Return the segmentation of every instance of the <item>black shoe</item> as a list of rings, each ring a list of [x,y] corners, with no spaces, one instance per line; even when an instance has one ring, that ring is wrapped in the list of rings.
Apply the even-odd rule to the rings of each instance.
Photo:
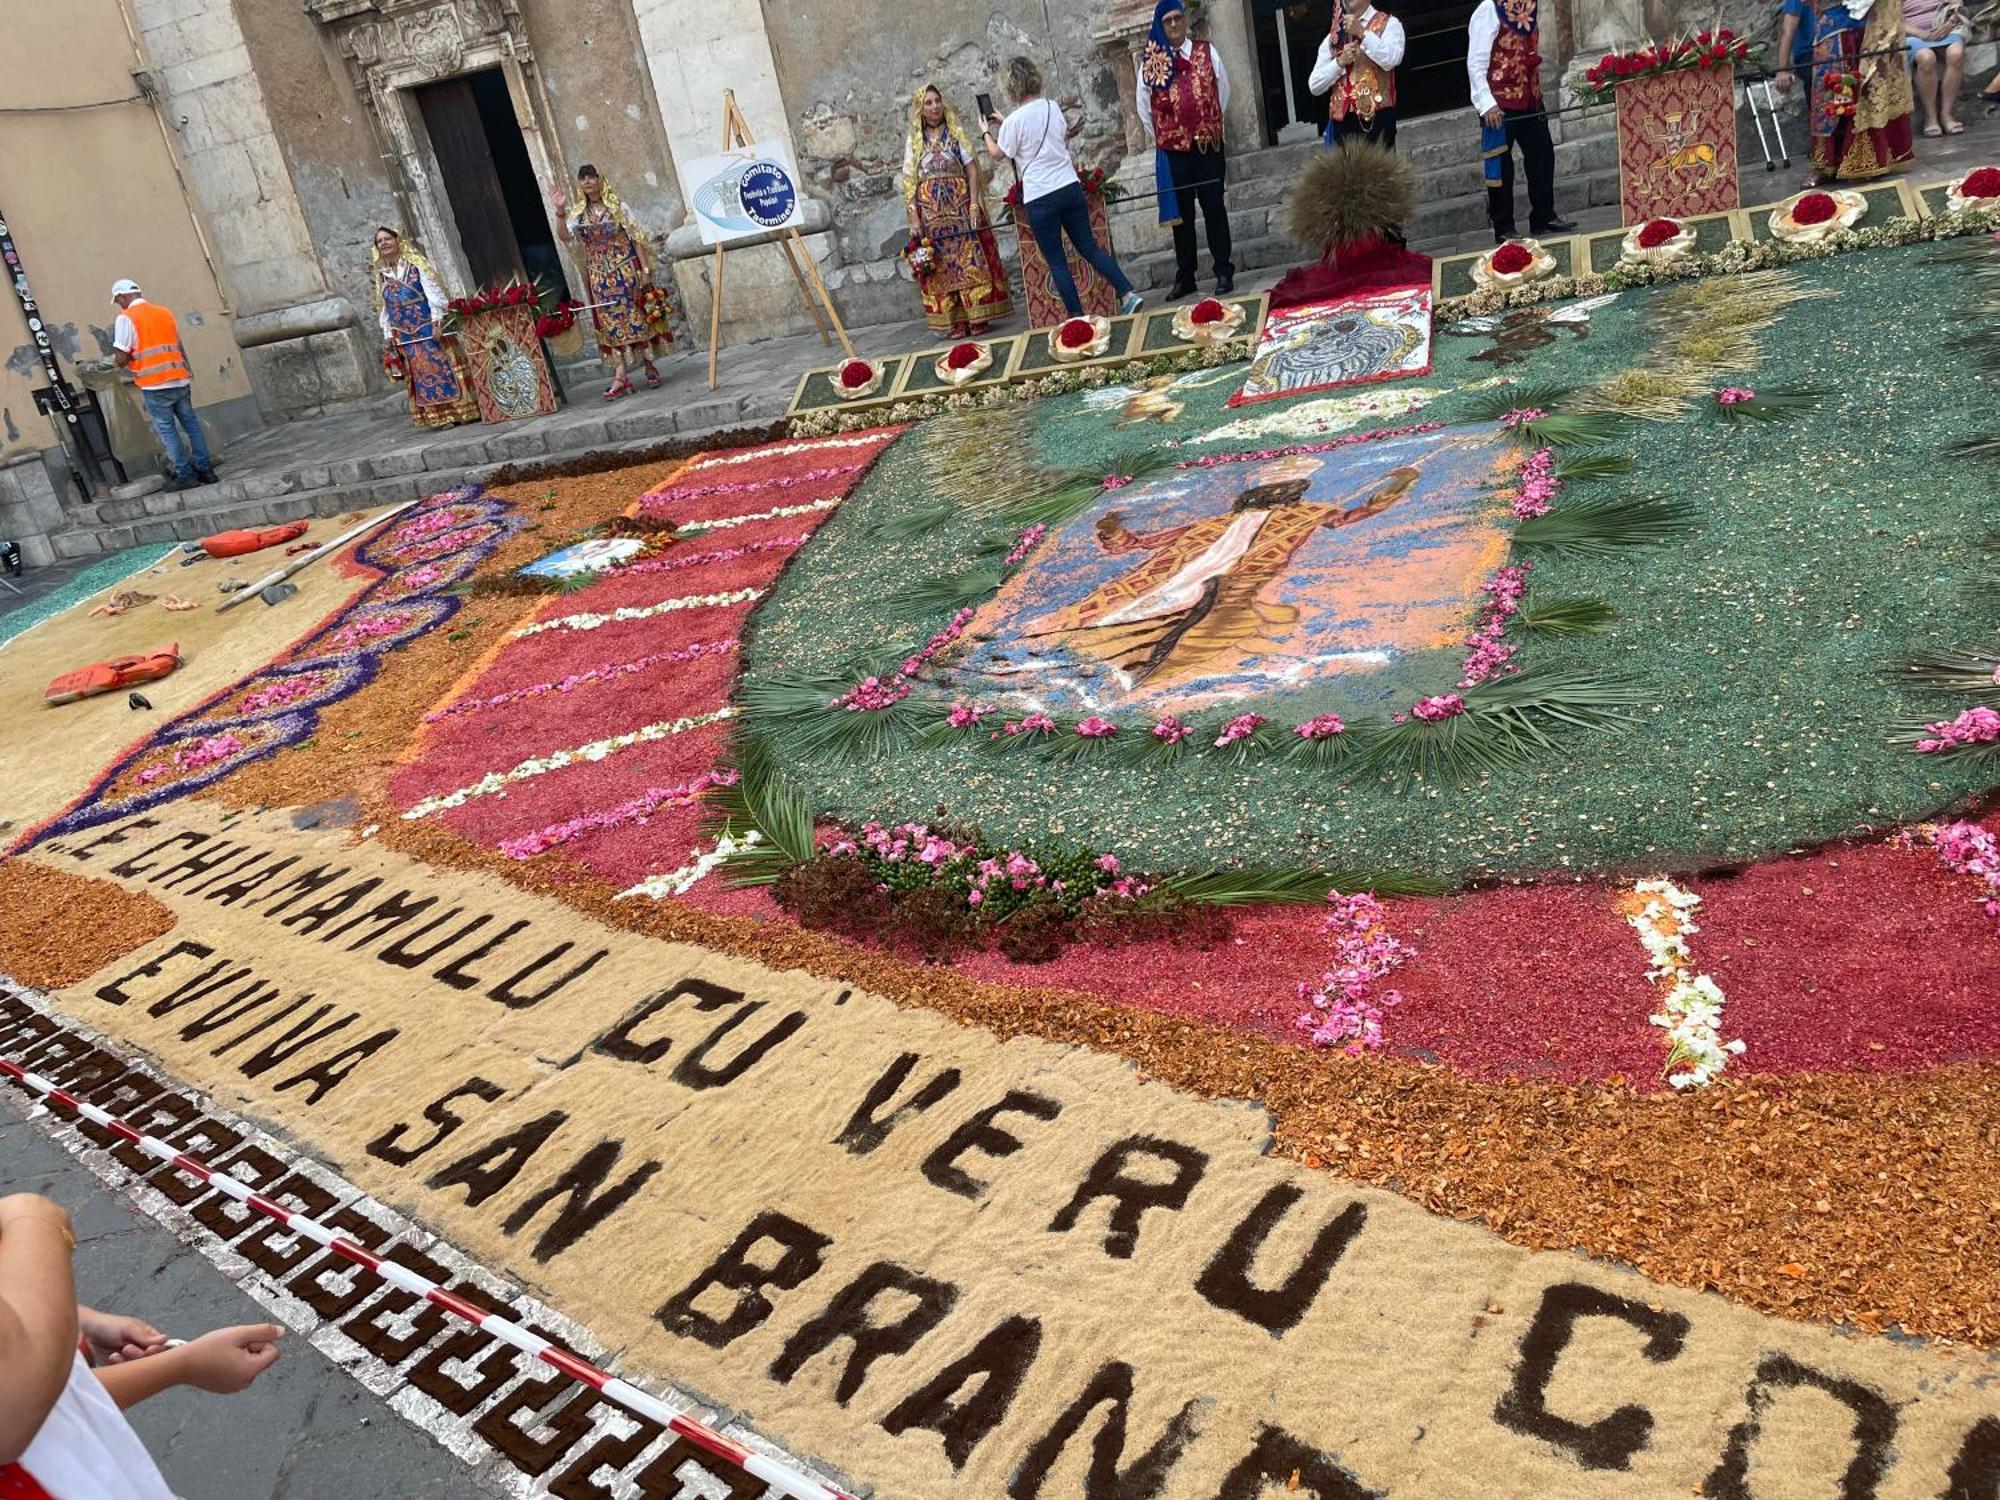
[[[213,467],[197,470],[197,478],[202,485],[215,485],[221,482]]]
[[[1513,226],[1501,227],[1496,225],[1493,230],[1495,246],[1502,245],[1517,237],[1516,231]]]
[[[1196,283],[1191,279],[1177,279],[1171,291],[1164,300],[1170,303],[1176,302],[1192,295],[1196,290]]]
[[[1216,296],[1227,296],[1233,294],[1235,290],[1235,285],[1233,273],[1224,273],[1218,275],[1215,285]]]
[[[183,492],[197,488],[200,482],[192,475],[186,476],[174,476],[165,487],[174,492]]]
[[[1557,217],[1544,224],[1531,226],[1531,233],[1537,235],[1555,233],[1572,233],[1578,228],[1577,223]]]
[[[22,553],[18,544],[10,540],[0,540],[0,566],[9,576],[20,577],[23,571]]]

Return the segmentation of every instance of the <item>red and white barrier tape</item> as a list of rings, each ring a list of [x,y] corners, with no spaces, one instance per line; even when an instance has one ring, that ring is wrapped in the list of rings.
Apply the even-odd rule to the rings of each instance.
[[[149,1156],[163,1161],[403,1290],[419,1297],[595,1390],[630,1413],[654,1422],[795,1500],[856,1500],[850,1494],[734,1441],[652,1395],[628,1383],[501,1315],[488,1313],[409,1268],[384,1259],[303,1214],[293,1212],[255,1192],[227,1172],[213,1169],[10,1061],[0,1057],[0,1076],[13,1078],[44,1099],[107,1130]]]

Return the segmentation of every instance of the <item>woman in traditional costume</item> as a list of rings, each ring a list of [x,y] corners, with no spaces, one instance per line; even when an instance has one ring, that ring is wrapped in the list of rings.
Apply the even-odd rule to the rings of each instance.
[[[1913,160],[1913,93],[1902,51],[1902,0],[1809,0],[1813,10],[1813,58],[1808,110],[1811,163],[1816,183],[1868,180],[1895,171]]]
[[[980,173],[971,143],[955,112],[935,85],[926,85],[913,99],[904,161],[902,185],[913,242],[912,265],[930,328],[955,338],[983,335],[991,323],[1013,315],[1011,293],[986,211]]]
[[[666,352],[672,343],[670,294],[654,284],[645,248],[645,237],[613,190],[594,166],[586,164],[578,172],[579,197],[573,207],[560,185],[552,194],[561,236],[566,243],[580,242],[591,314],[601,356],[616,373],[603,398],[609,400],[631,393],[630,366],[635,359],[642,364],[648,386],[657,387],[662,380],[653,358]]]
[[[438,324],[447,309],[448,297],[431,264],[395,230],[385,226],[375,230],[372,260],[380,326],[384,342],[384,366],[392,378],[406,382],[412,420],[418,427],[439,428],[480,421],[480,412],[455,342],[440,334]]]

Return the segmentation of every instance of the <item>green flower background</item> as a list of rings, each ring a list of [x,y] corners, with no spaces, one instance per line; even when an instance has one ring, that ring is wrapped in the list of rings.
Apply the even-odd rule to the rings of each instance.
[[[1410,870],[1455,883],[1511,873],[1684,870],[1771,854],[1929,814],[1990,784],[1991,763],[1917,756],[1887,739],[1896,720],[1950,711],[1889,681],[1885,671],[1911,649],[1989,645],[1993,610],[1975,592],[1980,539],[2000,530],[2000,502],[1981,464],[1946,457],[1951,445],[1991,423],[1996,403],[1968,351],[1945,348],[1936,312],[1969,296],[1964,274],[1921,245],[1806,263],[1788,273],[1809,293],[1758,337],[1758,364],[1720,381],[1768,390],[1818,387],[1826,399],[1782,423],[1721,423],[1702,399],[1676,420],[1624,420],[1605,448],[1637,459],[1636,473],[1570,485],[1555,505],[1582,494],[1666,495],[1694,506],[1695,532],[1657,547],[1536,558],[1527,601],[1584,596],[1610,602],[1618,616],[1601,635],[1517,635],[1520,663],[1635,681],[1644,695],[1624,733],[1565,733],[1530,765],[1465,784],[1346,782],[1338,770],[1201,755],[1162,765],[998,753],[976,742],[902,749],[873,760],[823,759],[786,768],[810,806],[843,818],[929,817],[939,806],[1003,843],[1085,842],[1147,869],[1203,868],[1234,862]],[[754,619],[747,676],[886,673],[949,620],[950,609],[899,607],[896,595],[970,567],[996,527],[958,518],[908,541],[883,538],[882,522],[935,503],[946,452],[920,428],[896,446],[782,578]],[[1566,329],[1510,367],[1475,359],[1493,340],[1439,333],[1431,375],[1305,399],[1394,394],[1403,385],[1450,392],[1416,415],[1365,419],[1350,430],[1470,419],[1496,373],[1533,385],[1590,386],[1656,361],[1661,334],[1647,307],[1667,290],[1641,287],[1596,310],[1582,335]],[[1119,406],[1079,393],[1036,402],[1031,420],[1041,462],[1117,474],[1170,439],[1179,458],[1324,440],[1321,436],[1202,442],[1222,423],[1283,411],[1281,402],[1226,410],[1234,379],[1175,394],[1185,409],[1173,422],[1118,426]],[[1290,722],[1343,705],[1327,690],[1250,703],[1289,738]],[[918,690],[949,704],[949,653]]]

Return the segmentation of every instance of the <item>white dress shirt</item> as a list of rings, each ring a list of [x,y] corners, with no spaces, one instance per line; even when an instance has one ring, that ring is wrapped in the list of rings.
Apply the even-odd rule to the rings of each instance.
[[[1500,28],[1500,20],[1494,0],[1481,0],[1469,19],[1467,64],[1472,108],[1482,116],[1496,107],[1488,79],[1492,51]]]
[[[1153,93],[1140,70],[1137,84],[1135,105],[1138,117],[1143,124],[1149,140],[1155,135],[1153,112]],[[1217,82],[1218,100],[1221,111],[1226,115],[1230,97],[1229,79],[1219,50],[1211,47],[1210,51]],[[1177,54],[1184,59],[1192,59],[1195,40],[1191,37],[1182,42]]]
[[[448,310],[449,297],[439,280],[428,271],[418,268],[417,278],[429,304],[434,333],[437,324]],[[395,337],[385,304],[379,311],[378,321],[385,342]],[[399,272],[386,274],[398,274],[402,280],[408,280],[412,262],[404,261],[399,263]]]
[[[1364,55],[1383,70],[1392,70],[1400,65],[1406,50],[1406,37],[1403,22],[1390,16],[1379,34],[1365,30],[1377,13],[1370,4],[1355,21],[1356,28],[1360,29],[1359,44]],[[1333,50],[1330,34],[1321,40],[1315,64],[1309,79],[1309,91],[1316,96],[1327,95],[1346,72]]]
[[[1055,102],[1039,97],[1018,107],[1005,118],[995,139],[1002,152],[1014,162],[1019,172],[1023,204],[1031,203],[1079,180],[1067,143],[1069,128],[1065,117]]]

